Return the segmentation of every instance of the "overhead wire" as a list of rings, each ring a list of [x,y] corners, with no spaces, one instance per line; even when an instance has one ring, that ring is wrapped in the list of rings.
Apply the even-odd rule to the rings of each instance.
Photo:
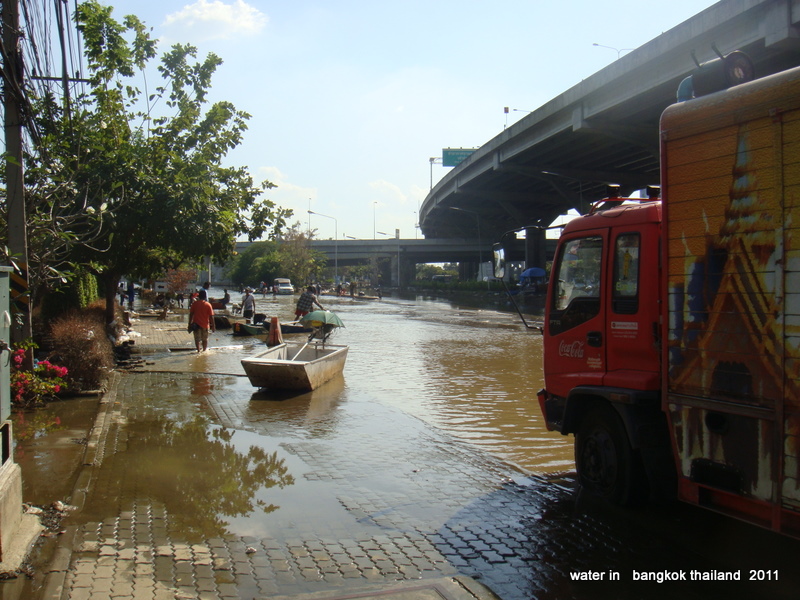
[[[68,113],[71,99],[83,92],[81,80],[83,68],[80,34],[70,13],[69,0],[17,0],[19,8],[19,44],[20,68],[17,83],[6,81],[5,89],[16,94],[26,132],[23,142],[26,150],[31,155],[39,155],[41,134],[33,117],[32,99],[50,98]],[[3,47],[2,52],[3,63],[7,64],[9,59]],[[73,0],[73,10],[77,10],[77,0]]]

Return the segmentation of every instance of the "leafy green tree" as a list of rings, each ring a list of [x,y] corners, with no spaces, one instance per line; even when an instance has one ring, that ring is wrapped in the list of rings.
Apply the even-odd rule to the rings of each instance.
[[[278,252],[281,272],[281,277],[288,277],[294,282],[295,286],[302,286],[319,277],[328,262],[325,254],[312,249],[310,245],[310,238],[303,232],[299,221],[281,235]]]
[[[274,278],[279,276],[280,263],[278,256],[278,244],[272,241],[255,242],[231,260],[228,264],[226,271],[230,279],[237,284],[251,285],[257,282],[263,281],[271,283]]]
[[[419,263],[416,268],[416,280],[431,280],[435,277],[444,277],[457,278],[458,276],[458,267],[457,263],[431,264]]]
[[[134,16],[126,16],[121,23],[112,18],[113,9],[91,0],[78,5],[75,18],[84,41],[90,81],[87,92],[65,105],[48,96],[33,99],[41,160],[32,161],[27,170],[36,208],[34,219],[46,222],[40,234],[45,243],[61,251],[55,268],[75,263],[88,266],[96,273],[104,289],[107,303],[106,319],[113,320],[114,294],[121,276],[148,278],[210,255],[223,261],[232,254],[235,237],[245,234],[252,240],[280,232],[291,212],[259,197],[274,185],[267,181],[257,186],[245,167],[224,166],[226,155],[240,144],[250,116],[224,101],[208,104],[207,96],[213,74],[223,61],[213,53],[199,61],[194,46],[177,44],[162,56],[158,68],[163,83],[147,96],[134,85],[156,55],[156,44],[142,22]]]
[[[270,283],[277,277],[290,278],[296,286],[301,286],[320,277],[327,264],[327,258],[325,254],[311,249],[308,235],[303,232],[300,223],[296,223],[281,234],[280,239],[273,241],[256,242],[229,262],[227,273],[234,282],[241,284],[251,284],[262,281]]]

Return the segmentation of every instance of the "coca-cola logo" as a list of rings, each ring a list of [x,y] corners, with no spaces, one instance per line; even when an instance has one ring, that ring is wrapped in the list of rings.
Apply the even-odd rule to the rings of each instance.
[[[563,357],[578,358],[583,358],[584,354],[584,342],[578,341],[577,340],[570,343],[562,340],[559,345],[559,355]]]

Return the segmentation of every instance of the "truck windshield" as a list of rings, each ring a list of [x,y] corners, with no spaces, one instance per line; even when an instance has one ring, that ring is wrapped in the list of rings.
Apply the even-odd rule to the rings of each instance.
[[[568,241],[564,244],[557,268],[556,276],[557,288],[555,302],[555,310],[564,310],[574,298],[593,297],[599,297],[601,278],[602,238],[598,236],[592,236]]]

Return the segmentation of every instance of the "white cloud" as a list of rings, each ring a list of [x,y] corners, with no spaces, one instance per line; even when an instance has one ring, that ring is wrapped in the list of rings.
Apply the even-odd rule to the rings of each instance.
[[[402,191],[400,187],[385,180],[378,180],[368,183],[369,187],[377,193],[381,199],[382,199],[390,205],[405,204],[407,200],[406,196]]]
[[[221,0],[198,0],[192,4],[186,5],[180,10],[167,16],[164,23],[164,27],[176,27],[191,34],[192,38],[196,40],[228,39],[238,37],[245,37],[257,35],[263,30],[268,21],[268,17],[257,9],[242,0],[235,0],[229,4]]]
[[[261,167],[257,170],[257,174],[274,184],[278,187],[265,191],[261,198],[273,200],[280,207],[294,210],[294,218],[289,221],[293,221],[295,217],[304,219],[310,204],[317,196],[319,192],[316,188],[298,185],[290,181],[288,176],[277,167],[271,166],[269,167]]]

